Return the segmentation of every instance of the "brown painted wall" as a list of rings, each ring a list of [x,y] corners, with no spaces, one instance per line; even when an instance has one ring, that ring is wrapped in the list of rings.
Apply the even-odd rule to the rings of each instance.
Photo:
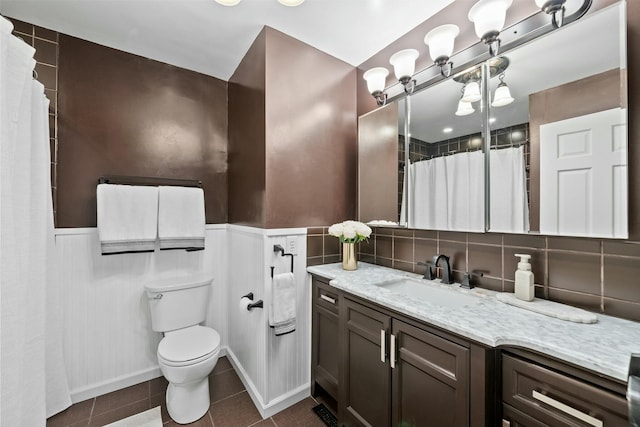
[[[96,225],[96,208],[95,191],[98,178],[103,174],[199,179],[203,182],[206,201],[206,219],[208,223],[227,223],[227,83],[221,80],[60,34],[59,42],[58,133],[58,170],[57,227],[91,227]]]
[[[266,34],[264,29],[257,37],[231,78],[229,85],[229,222],[258,227],[265,227],[266,172],[265,155],[265,82]]]
[[[271,28],[266,28],[267,42],[266,69],[266,228],[296,227],[334,222],[355,217],[357,162],[357,151],[356,76],[355,68],[304,43]]]

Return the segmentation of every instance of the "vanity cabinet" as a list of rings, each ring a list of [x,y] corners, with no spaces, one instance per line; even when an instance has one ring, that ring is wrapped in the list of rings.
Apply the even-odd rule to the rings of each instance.
[[[471,345],[457,338],[383,308],[345,296],[341,310],[342,366],[339,399],[340,426],[440,426],[460,427],[474,425],[486,425],[484,407],[477,412],[478,416],[472,425],[470,415]],[[484,406],[486,396],[483,390],[473,402],[479,406]],[[487,371],[483,365],[476,374],[482,384]],[[475,348],[484,353],[484,349]]]
[[[326,282],[313,275],[312,282],[312,367],[311,371],[312,379],[312,394],[316,394],[315,385],[322,386],[323,390],[336,400],[338,399],[338,384],[340,357],[339,326],[339,314],[340,294]]]
[[[564,364],[522,351],[516,352],[504,351],[502,355],[502,425],[512,427],[542,427],[546,426],[561,427],[591,426],[614,427],[629,425],[627,417],[627,404],[624,385],[606,379]]]

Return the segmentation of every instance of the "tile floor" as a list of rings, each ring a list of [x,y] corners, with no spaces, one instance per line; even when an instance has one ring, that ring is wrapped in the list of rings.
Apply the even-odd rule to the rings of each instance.
[[[208,413],[190,426],[201,427],[326,427],[311,409],[321,401],[309,397],[289,408],[267,419],[262,419],[239,378],[226,357],[221,357],[210,377],[210,391],[211,403]],[[46,423],[47,427],[73,427],[102,426],[157,406],[161,406],[162,418],[164,427],[180,426],[171,420],[167,413],[165,405],[165,394],[167,383],[163,376],[146,382],[75,404],[66,410],[48,419]]]

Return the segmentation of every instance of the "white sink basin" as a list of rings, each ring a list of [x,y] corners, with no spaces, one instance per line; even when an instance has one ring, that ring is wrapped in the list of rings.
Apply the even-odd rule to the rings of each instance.
[[[377,284],[376,285],[389,291],[437,305],[445,307],[456,308],[462,307],[478,303],[483,296],[460,290],[456,285],[443,285],[422,279],[400,278]]]

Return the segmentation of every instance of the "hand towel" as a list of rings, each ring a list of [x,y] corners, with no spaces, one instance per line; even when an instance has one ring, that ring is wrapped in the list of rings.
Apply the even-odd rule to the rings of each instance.
[[[159,186],[158,233],[161,250],[176,249],[184,249],[191,251],[204,249],[205,223],[204,191],[200,188],[169,186]]]
[[[295,331],[296,311],[296,293],[295,278],[294,274],[289,272],[275,275],[272,282],[269,312],[269,325],[274,328],[274,332],[276,336],[283,335]]]
[[[158,192],[157,187],[103,184],[98,184],[97,189],[97,221],[99,238],[103,255],[133,252],[154,252],[157,233]]]

